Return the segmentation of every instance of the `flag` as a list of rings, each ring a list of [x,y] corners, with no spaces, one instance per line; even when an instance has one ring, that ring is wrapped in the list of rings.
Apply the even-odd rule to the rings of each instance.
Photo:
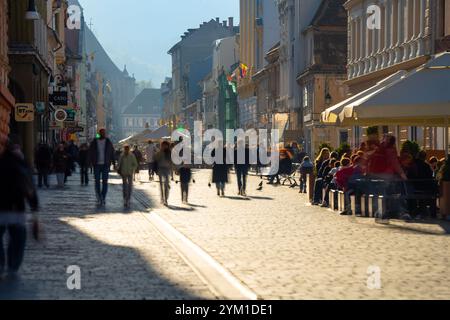
[[[241,63],[240,66],[241,78],[245,78],[248,72],[248,66],[243,63]]]

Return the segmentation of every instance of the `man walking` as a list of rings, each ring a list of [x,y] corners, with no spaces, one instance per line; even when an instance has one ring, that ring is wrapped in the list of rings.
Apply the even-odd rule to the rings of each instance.
[[[47,188],[49,188],[48,177],[50,170],[52,162],[52,154],[49,146],[45,143],[41,143],[38,148],[35,155],[35,165],[38,172],[38,187],[42,189],[43,185]]]
[[[155,162],[155,156],[157,152],[157,149],[155,144],[150,140],[149,139],[148,145],[146,148],[145,153],[146,151],[146,156],[148,165],[149,177],[149,181],[153,181],[154,179],[154,175],[156,171]]]
[[[106,129],[100,129],[98,138],[93,141],[90,146],[90,155],[91,163],[94,167],[95,187],[96,194],[97,198],[97,204],[100,206],[104,206],[106,203],[106,198],[108,190],[108,181],[111,163],[114,161],[114,156],[115,152],[114,147],[110,139],[106,137]]]
[[[246,146],[244,141],[238,141],[238,145],[235,151],[235,171],[236,171],[239,195],[245,197],[247,196],[246,191],[247,182],[247,178],[250,166],[250,149]]]
[[[133,176],[136,171],[138,167],[138,163],[134,154],[130,150],[130,146],[124,146],[124,151],[120,158],[118,162],[118,174],[122,177],[123,183],[123,188],[124,208],[130,208],[130,202],[133,184]]]

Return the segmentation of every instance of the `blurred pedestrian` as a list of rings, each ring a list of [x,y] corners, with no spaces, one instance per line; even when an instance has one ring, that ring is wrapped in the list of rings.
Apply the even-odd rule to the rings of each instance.
[[[302,161],[300,167],[299,172],[300,170],[300,193],[306,193],[307,191],[307,174],[312,175],[314,171],[314,166],[312,162],[311,161],[309,156],[305,156]]]
[[[39,238],[37,213],[38,207],[38,197],[32,181],[31,168],[29,168],[25,161],[14,152],[11,144],[5,145],[5,142],[0,142],[0,228],[0,278],[6,270],[8,276],[15,277],[23,262],[25,248],[27,235],[26,224],[26,207],[25,202],[28,201],[32,214],[33,235],[36,240]],[[8,234],[9,239],[7,251],[5,253],[4,240],[5,234]]]
[[[243,140],[239,140],[236,147],[235,152],[235,168],[237,179],[238,187],[238,191],[239,189],[238,195],[246,197],[247,196],[246,191],[248,173],[250,166],[250,151],[248,147]],[[243,154],[240,156],[241,152]]]
[[[137,161],[138,165],[138,166],[135,171],[135,173],[133,176],[133,180],[136,181],[136,175],[138,176],[138,180],[139,180],[140,168],[140,166],[143,161],[143,156],[140,150],[139,149],[138,145],[135,145],[133,149],[133,153]]]
[[[170,143],[166,141],[161,143],[161,148],[159,152],[155,156],[155,160],[157,164],[158,170],[158,174],[160,183],[161,201],[162,205],[168,206],[168,202],[170,186],[170,178],[172,175],[172,168],[173,164],[172,163],[171,154]]]
[[[35,156],[35,165],[38,172],[38,187],[41,188],[44,186],[49,188],[48,176],[49,176],[52,163],[52,153],[50,147],[46,143],[41,143],[38,147]]]
[[[91,143],[89,152],[90,158],[90,162],[94,168],[95,184],[95,188],[97,199],[97,204],[100,206],[104,206],[106,203],[106,198],[108,190],[108,182],[111,165],[115,160],[115,152],[114,147],[112,143],[109,138],[107,138],[105,129],[100,129],[98,137]]]
[[[134,154],[130,150],[130,146],[124,146],[124,151],[120,157],[118,163],[118,174],[122,177],[123,185],[123,192],[124,208],[130,208],[130,203],[133,185],[133,176],[136,171],[138,164],[137,160]]]
[[[90,165],[89,160],[89,148],[87,143],[81,145],[78,158],[78,163],[80,167],[80,171],[81,183],[82,186],[86,186],[89,185],[89,173],[88,175]]]
[[[227,151],[225,147],[223,150],[223,159],[222,163],[214,163],[212,169],[212,181],[216,186],[217,191],[217,195],[220,197],[224,197],[225,195],[225,187],[226,185],[229,181],[228,172],[229,174],[229,166],[227,163]],[[215,150],[211,156],[215,157]]]
[[[155,156],[158,151],[156,145],[152,142],[154,141],[149,140],[145,151],[147,160],[149,176],[149,181],[153,181],[154,180],[154,176],[156,172],[155,160]]]
[[[63,188],[65,183],[65,178],[68,166],[69,166],[69,156],[66,152],[64,145],[63,143],[59,144],[53,156],[53,164],[54,172],[56,175],[58,188]]]

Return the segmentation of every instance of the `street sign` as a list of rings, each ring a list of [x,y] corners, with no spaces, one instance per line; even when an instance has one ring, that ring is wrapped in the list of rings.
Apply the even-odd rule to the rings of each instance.
[[[67,113],[66,111],[62,109],[59,109],[55,111],[55,120],[59,122],[62,122],[66,120],[67,118]]]
[[[35,109],[33,104],[25,104],[27,103],[21,104],[20,103],[15,105],[15,120],[18,122],[30,122],[34,121],[34,115]]]
[[[49,99],[55,106],[67,106],[68,102],[68,93],[63,91],[58,91],[60,92],[55,92],[52,94],[50,94]]]
[[[46,102],[36,102],[36,112],[40,114],[43,114],[44,113],[46,108],[45,103]]]

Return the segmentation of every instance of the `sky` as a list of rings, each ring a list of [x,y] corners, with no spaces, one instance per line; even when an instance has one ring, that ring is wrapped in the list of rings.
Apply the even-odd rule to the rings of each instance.
[[[151,0],[79,0],[84,12],[85,19],[88,26],[92,21],[92,29],[102,45],[116,64],[122,70],[125,64],[129,73],[135,75],[137,81],[146,80],[151,80],[154,87],[159,87],[166,77],[171,75],[171,59],[167,52],[172,46],[180,40],[180,36],[189,28],[198,28],[201,23],[219,17],[221,22],[229,17],[234,17],[235,25],[239,24],[239,0],[165,0],[161,1]]]

